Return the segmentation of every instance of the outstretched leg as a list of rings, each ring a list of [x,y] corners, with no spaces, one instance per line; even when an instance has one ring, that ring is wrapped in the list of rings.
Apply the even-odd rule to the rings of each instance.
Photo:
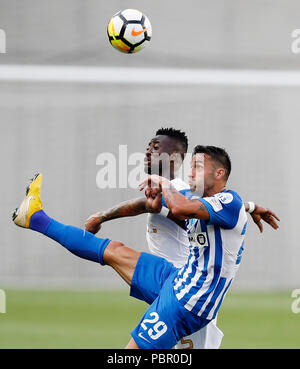
[[[115,241],[111,241],[106,248],[103,254],[103,258],[104,264],[111,266],[125,281],[127,284],[131,285],[131,283],[135,268],[141,253],[127,246],[120,242]]]
[[[26,190],[26,195],[20,207],[16,209],[13,215],[13,220],[15,224],[21,227],[31,229],[43,234],[48,237],[58,242],[68,250],[79,257],[105,265],[110,265],[130,286],[137,261],[140,257],[140,253],[126,246],[120,242],[112,241],[107,238],[100,238],[95,236],[91,233],[76,227],[62,224],[51,218],[44,212],[40,196],[40,191],[42,183],[42,174],[36,174]]]

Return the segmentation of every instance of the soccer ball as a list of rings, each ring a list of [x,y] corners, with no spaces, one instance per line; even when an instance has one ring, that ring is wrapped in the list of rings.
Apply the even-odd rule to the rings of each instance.
[[[126,9],[115,14],[111,19],[107,27],[107,31],[110,43],[115,48],[120,51],[124,53],[134,53],[141,50],[145,45],[146,41],[150,41],[152,34],[152,28],[149,20],[144,14],[137,10],[131,9]]]

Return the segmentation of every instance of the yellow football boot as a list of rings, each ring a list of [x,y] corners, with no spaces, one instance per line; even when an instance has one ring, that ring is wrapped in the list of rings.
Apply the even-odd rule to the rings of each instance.
[[[33,214],[43,209],[42,203],[40,199],[40,193],[42,182],[42,178],[43,178],[41,173],[37,173],[31,181],[29,185],[26,190],[26,195],[24,199],[19,208],[16,209],[11,217],[16,225],[25,228],[29,228],[30,220]]]

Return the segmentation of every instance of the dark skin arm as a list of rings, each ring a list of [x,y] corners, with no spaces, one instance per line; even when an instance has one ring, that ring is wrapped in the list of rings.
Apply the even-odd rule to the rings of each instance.
[[[147,207],[147,202],[145,197],[141,198],[138,198],[123,202],[105,211],[95,213],[88,218],[85,223],[85,230],[95,234],[101,229],[101,224],[107,221],[124,217],[136,216],[145,213],[149,212],[153,212],[153,210]]]
[[[128,217],[135,216],[146,213],[159,213],[161,209],[161,196],[159,201],[155,202],[155,208],[152,207],[153,203],[149,197],[155,197],[159,191],[151,189],[147,196],[147,189],[146,192],[146,197],[138,198],[123,202],[105,211],[95,213],[88,218],[85,224],[85,230],[95,234],[101,229],[101,224],[104,222],[123,217]],[[170,219],[183,228],[185,228],[185,219],[190,218],[195,218],[196,216],[195,212],[200,210],[205,213],[207,220],[209,217],[208,212],[203,204],[198,200],[189,200],[184,196],[176,191],[174,188],[170,188],[168,195],[168,201],[172,201],[172,195],[177,193],[179,197],[179,202],[173,206],[173,211],[169,211],[168,218]],[[269,224],[272,228],[277,229],[278,227],[276,220],[281,221],[271,210],[256,205],[254,211],[250,214],[253,220],[257,225],[260,231],[263,232],[263,227],[262,220]],[[194,203],[193,212],[187,210],[185,216],[179,216],[173,213],[179,211],[184,206],[190,206],[190,202]],[[249,207],[248,203],[244,203],[246,211],[248,211]]]
[[[85,223],[85,230],[95,234],[101,229],[101,226],[104,222],[124,217],[129,217],[136,216],[141,214],[150,213],[159,213],[161,209],[161,204],[155,209],[148,206],[147,199],[144,197],[134,199],[120,203],[109,209],[104,211],[95,213],[88,218]],[[175,222],[180,226],[184,228],[184,223],[175,217],[170,212],[167,217]]]
[[[209,213],[205,206],[198,200],[193,200],[187,198],[176,190],[166,178],[160,177],[156,175],[152,175],[150,179],[146,180],[141,184],[140,189],[141,190],[148,186],[145,193],[147,198],[148,206],[156,210],[161,200],[161,195],[163,195],[166,203],[169,210],[176,219],[183,220],[193,218],[197,218],[207,220],[209,220]]]

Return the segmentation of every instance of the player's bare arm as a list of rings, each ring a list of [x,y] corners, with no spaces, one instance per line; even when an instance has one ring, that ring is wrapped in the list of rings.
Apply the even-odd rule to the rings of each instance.
[[[115,219],[123,217],[128,217],[135,216],[153,211],[154,210],[147,206],[147,201],[145,197],[139,198],[133,199],[120,203],[116,205],[111,208],[104,211],[98,212],[90,216],[86,221],[85,226],[85,230],[90,232],[96,234],[101,228],[102,223]]]
[[[188,199],[176,190],[167,179],[154,175],[149,180],[141,183],[140,189],[143,189],[146,185],[151,189],[151,185],[163,193],[167,205],[171,212],[170,217],[181,219],[198,218],[208,220],[209,218],[209,214],[204,204],[198,200]],[[263,232],[263,227],[262,220],[269,224],[274,229],[278,229],[279,227],[276,221],[280,221],[279,217],[274,212],[269,209],[264,208],[256,204],[254,211],[250,214],[253,220],[261,232]],[[248,212],[250,208],[249,203],[244,203],[245,209]],[[148,206],[152,206],[150,202]],[[152,193],[154,193],[152,189]]]
[[[162,192],[164,197],[167,205],[173,215],[179,219],[188,219],[197,218],[207,220],[209,220],[209,213],[205,205],[198,200],[189,199],[180,193],[171,185],[169,186],[162,186]]]
[[[161,202],[156,200],[156,207],[153,207],[152,203],[148,201],[146,197],[141,197],[143,198],[138,198],[129,200],[118,204],[104,211],[97,212],[88,217],[85,223],[85,230],[95,234],[99,232],[103,223],[111,220],[120,218],[125,217],[131,217],[136,216],[147,213],[159,213],[161,209]],[[184,228],[184,223],[177,218],[170,212],[167,217],[172,220],[181,227]]]
[[[172,185],[170,181],[165,178],[155,175],[149,177],[150,179],[143,181],[140,186],[140,190],[142,190],[147,186],[153,190],[151,191],[156,191],[155,196],[157,192],[161,192],[164,197],[167,206],[173,216],[180,220],[188,219],[193,218],[198,218],[206,220],[210,219],[209,218],[209,213],[205,205],[198,200],[189,199],[176,190]],[[147,198],[151,197],[151,193],[149,190],[146,194]],[[151,203],[148,204],[151,206]]]

